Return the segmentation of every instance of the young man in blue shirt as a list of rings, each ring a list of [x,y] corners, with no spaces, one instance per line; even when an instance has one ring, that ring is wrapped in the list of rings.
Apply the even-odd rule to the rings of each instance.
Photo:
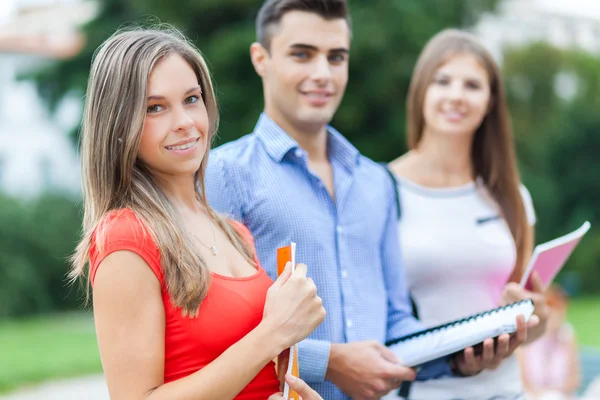
[[[263,83],[265,107],[252,133],[211,151],[206,178],[206,192],[212,207],[244,223],[254,235],[259,260],[271,277],[276,278],[276,249],[297,241],[297,260],[309,266],[308,275],[315,281],[328,316],[308,339],[299,344],[300,376],[327,400],[349,399],[378,399],[404,382],[415,378],[415,370],[401,366],[393,354],[383,343],[423,328],[412,316],[398,246],[396,206],[393,183],[383,168],[363,155],[329,124],[341,101],[347,84],[351,31],[346,0],[266,0],[257,17],[257,41],[250,48],[252,62]],[[420,370],[418,379],[433,378],[451,373],[448,362],[440,361]],[[468,359],[458,364],[459,371],[467,374],[476,373],[490,361]]]

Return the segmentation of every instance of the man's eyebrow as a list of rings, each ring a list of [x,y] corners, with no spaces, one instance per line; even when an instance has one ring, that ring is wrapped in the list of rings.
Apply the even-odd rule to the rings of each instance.
[[[289,46],[292,48],[309,50],[316,51],[320,50],[315,46],[306,44],[299,43],[296,43]],[[349,49],[342,47],[338,48],[334,48],[329,50],[330,53],[344,53],[348,54],[349,53]]]
[[[164,100],[165,98],[164,96],[158,95],[147,96],[147,100]],[[185,93],[185,95],[189,94],[197,90],[201,89],[201,86],[199,85],[188,89]]]
[[[345,48],[341,47],[343,48],[338,48],[330,49],[330,53],[342,53],[349,54],[349,49]]]
[[[318,48],[316,46],[305,44],[300,43],[297,43],[290,45],[291,48],[302,49],[317,51],[318,51]]]

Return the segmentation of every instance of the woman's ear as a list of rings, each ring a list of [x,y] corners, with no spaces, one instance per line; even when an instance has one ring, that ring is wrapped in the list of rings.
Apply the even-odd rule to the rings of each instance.
[[[251,61],[257,74],[262,78],[266,73],[267,66],[266,64],[268,60],[269,56],[268,49],[264,48],[262,44],[255,42],[250,47],[250,55]]]

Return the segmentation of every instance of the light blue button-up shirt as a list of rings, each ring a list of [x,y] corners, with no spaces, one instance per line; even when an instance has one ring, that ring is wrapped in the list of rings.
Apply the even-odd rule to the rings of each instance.
[[[327,313],[325,320],[306,340],[299,344],[299,360],[302,377],[327,400],[348,399],[341,391],[325,378],[331,344],[368,340],[374,340],[383,343],[423,328],[412,316],[398,245],[396,206],[392,181],[381,166],[362,155],[335,129],[328,127],[328,155],[332,166],[335,198],[331,197],[321,179],[309,169],[306,151],[266,115],[262,114],[253,133],[211,151],[205,182],[208,199],[213,208],[244,223],[254,236],[258,257],[263,267],[274,280],[277,276],[276,249],[293,241],[297,243],[296,261],[308,265],[308,274],[315,282]],[[419,379],[448,374],[448,363],[440,362],[420,372]]]

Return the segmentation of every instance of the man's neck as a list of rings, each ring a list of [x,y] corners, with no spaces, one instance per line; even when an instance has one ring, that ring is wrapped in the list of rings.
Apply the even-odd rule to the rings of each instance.
[[[328,142],[327,125],[320,125],[299,127],[290,123],[285,119],[272,114],[265,110],[266,115],[299,144],[299,146],[307,152],[309,160],[313,162],[328,162],[328,154],[327,150]]]
[[[328,142],[327,137],[327,132],[325,129],[320,132],[307,134],[306,132],[288,132],[288,134],[298,142],[299,146],[307,152],[309,161],[321,163],[329,161],[327,149]]]

